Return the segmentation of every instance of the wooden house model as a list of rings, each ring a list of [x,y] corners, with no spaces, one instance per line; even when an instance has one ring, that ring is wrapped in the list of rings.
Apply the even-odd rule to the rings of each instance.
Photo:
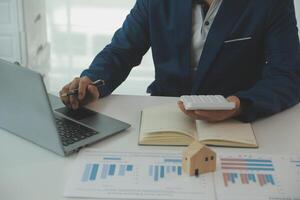
[[[216,153],[209,148],[205,145],[197,141],[195,141],[186,148],[183,152],[182,164],[183,166],[183,171],[191,176],[198,176],[198,175],[210,172],[214,172],[216,169]]]

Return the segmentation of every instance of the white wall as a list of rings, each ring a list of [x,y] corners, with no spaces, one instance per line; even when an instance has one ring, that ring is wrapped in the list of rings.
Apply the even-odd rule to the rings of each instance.
[[[136,0],[50,0],[46,0],[48,23],[49,40],[51,43],[51,65],[46,77],[48,78],[47,87],[49,92],[57,93],[61,88],[65,84],[80,74],[82,70],[88,67],[95,55],[105,47],[111,40],[114,33],[122,24],[126,16],[130,11]],[[133,69],[128,79],[114,92],[119,94],[146,95],[146,88],[154,79],[154,67],[150,50],[144,58],[141,66]]]

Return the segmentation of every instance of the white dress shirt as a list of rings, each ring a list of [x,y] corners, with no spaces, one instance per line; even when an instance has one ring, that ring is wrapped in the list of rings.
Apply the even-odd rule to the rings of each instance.
[[[204,12],[202,9],[201,5],[196,3],[193,4],[193,12],[192,25],[193,23],[192,30],[192,36],[191,57],[191,66],[193,71],[197,71],[199,62],[201,57],[206,40],[211,26],[218,12],[222,2],[222,0],[214,0],[211,5],[206,15],[207,16],[204,16]]]

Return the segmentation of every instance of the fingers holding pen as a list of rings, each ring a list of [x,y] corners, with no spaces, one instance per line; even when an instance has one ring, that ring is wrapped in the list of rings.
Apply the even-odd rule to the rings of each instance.
[[[81,102],[86,96],[86,92],[89,86],[92,82],[89,78],[85,77],[81,78],[79,82],[78,93],[78,98]]]
[[[101,86],[105,83],[104,82],[103,80],[98,80],[94,82],[92,82],[90,78],[86,77],[82,77],[80,78],[76,78],[71,82],[62,88],[62,89],[59,93],[61,99],[66,106],[70,108],[75,110],[77,109],[82,105],[84,105],[98,99],[100,96],[97,86]]]
[[[68,98],[69,96],[69,101],[72,108],[73,109],[75,110],[79,108],[79,103],[78,96],[76,95],[69,95]],[[80,78],[75,78],[71,83],[69,87],[69,91],[67,92],[72,92],[77,89],[78,89],[79,84],[80,80]]]
[[[68,96],[64,95],[65,94],[69,92],[70,83],[66,85],[65,85],[59,93],[59,95],[62,101],[67,107],[71,108],[70,101]]]
[[[99,99],[100,95],[99,91],[97,87],[91,84],[90,84],[86,86],[85,96],[82,100],[78,101],[80,102],[80,105],[84,105],[94,101],[98,99]]]

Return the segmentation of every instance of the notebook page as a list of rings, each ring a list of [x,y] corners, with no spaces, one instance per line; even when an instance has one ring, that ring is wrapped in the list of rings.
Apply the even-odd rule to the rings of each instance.
[[[210,123],[198,120],[197,119],[196,124],[198,132],[198,137],[200,141],[220,141],[218,142],[224,141],[228,141],[236,143],[240,143],[249,144],[256,146],[257,144],[256,139],[254,134],[250,123],[243,123],[233,119],[227,121],[216,123]]]
[[[179,109],[176,104],[168,104],[144,109],[142,113],[141,126],[140,134],[144,135],[147,134],[163,132],[172,133],[172,132],[176,133],[180,133],[188,135],[192,137],[196,137],[197,136],[196,132],[196,128],[195,121],[189,118],[183,113]]]

